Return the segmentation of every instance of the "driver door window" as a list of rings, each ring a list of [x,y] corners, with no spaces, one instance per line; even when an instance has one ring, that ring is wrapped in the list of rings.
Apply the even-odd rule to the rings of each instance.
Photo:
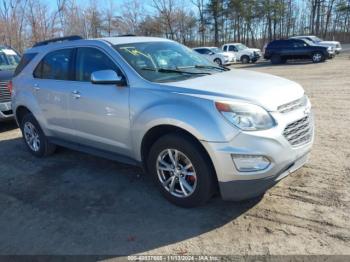
[[[237,48],[234,46],[229,46],[229,51],[237,52]]]
[[[76,74],[75,79],[76,81],[89,82],[91,81],[91,74],[96,71],[105,70],[114,70],[118,75],[122,75],[120,71],[115,64],[109,57],[101,51],[95,48],[91,48],[87,47],[87,48],[77,48],[76,67]]]

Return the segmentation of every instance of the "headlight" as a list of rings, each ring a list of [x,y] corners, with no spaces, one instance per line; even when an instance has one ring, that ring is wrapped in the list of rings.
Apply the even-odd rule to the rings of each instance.
[[[259,106],[247,103],[239,102],[215,102],[216,107],[219,112],[231,123],[237,127],[243,130],[248,131],[262,130],[271,128],[271,127],[275,126],[275,121],[268,112]]]

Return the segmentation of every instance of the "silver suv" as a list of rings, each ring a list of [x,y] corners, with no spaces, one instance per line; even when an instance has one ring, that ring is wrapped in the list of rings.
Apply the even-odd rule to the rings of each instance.
[[[243,70],[236,70],[219,67],[185,46],[166,39],[145,37],[120,37],[84,40],[77,37],[69,37],[40,43],[25,52],[26,64],[13,80],[13,108],[26,145],[30,152],[39,157],[47,156],[55,151],[55,146],[59,145],[121,161],[142,166],[154,179],[162,194],[173,203],[187,208],[205,203],[219,189],[223,200],[241,200],[258,196],[289,174],[304,165],[313,142],[313,120],[310,103],[301,86],[291,81],[275,76]]]

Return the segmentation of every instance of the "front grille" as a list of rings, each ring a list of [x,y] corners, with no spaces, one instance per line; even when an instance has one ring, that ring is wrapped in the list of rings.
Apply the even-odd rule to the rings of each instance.
[[[287,125],[283,133],[284,137],[287,139],[292,146],[298,146],[306,143],[310,141],[311,141],[312,135],[312,128],[310,122],[310,116],[306,116],[298,120]]]
[[[288,103],[282,105],[277,108],[280,113],[287,113],[293,111],[306,105],[306,100],[307,100],[305,96],[301,98]]]
[[[7,87],[7,85],[8,81],[1,81],[0,84],[0,103],[6,102],[10,102],[11,100],[11,94]]]

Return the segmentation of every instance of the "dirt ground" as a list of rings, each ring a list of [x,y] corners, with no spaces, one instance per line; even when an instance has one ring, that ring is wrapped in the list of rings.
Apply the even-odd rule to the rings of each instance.
[[[183,209],[171,205],[162,198],[148,177],[136,168],[61,148],[55,155],[44,160],[35,158],[28,153],[22,143],[20,133],[14,124],[0,124],[0,254],[95,254],[99,255],[158,254],[176,254],[180,255],[199,254],[232,254],[236,255],[261,254],[350,254],[350,64],[350,51],[322,64],[297,63],[275,66],[262,62],[255,65],[236,65],[232,67],[271,73],[296,81],[303,85],[312,102],[316,118],[316,139],[308,164],[267,192],[261,200],[240,203],[224,202],[218,196],[201,208]]]

